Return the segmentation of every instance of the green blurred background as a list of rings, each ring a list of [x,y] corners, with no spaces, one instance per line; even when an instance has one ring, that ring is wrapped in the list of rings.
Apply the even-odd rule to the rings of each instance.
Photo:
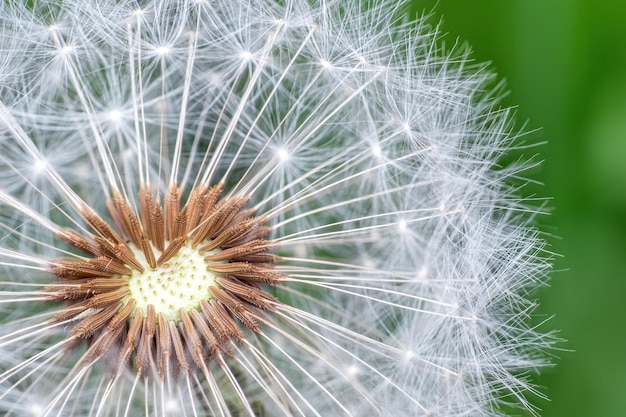
[[[518,120],[522,123],[528,121],[528,129],[542,129],[528,136],[531,140],[549,142],[537,149],[544,161],[541,167],[526,174],[546,184],[537,189],[540,195],[554,197],[548,204],[552,215],[540,220],[553,250],[563,257],[557,258],[551,286],[540,291],[540,314],[555,315],[544,328],[561,329],[559,335],[568,341],[559,345],[564,351],[554,351],[556,367],[544,371],[536,381],[551,400],[534,399],[544,417],[626,417],[626,0],[413,0],[413,12],[435,12],[431,22],[443,21],[441,27],[447,45],[458,39],[470,43],[477,61],[490,61],[500,77],[506,79],[509,92],[504,104],[518,106]]]

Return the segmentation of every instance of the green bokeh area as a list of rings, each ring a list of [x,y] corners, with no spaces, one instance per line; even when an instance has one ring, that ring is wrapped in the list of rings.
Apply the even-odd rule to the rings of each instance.
[[[546,184],[535,189],[540,195],[554,197],[548,203],[551,215],[540,220],[552,250],[562,256],[557,258],[551,286],[540,291],[541,306],[539,313],[545,316],[555,315],[544,328],[561,330],[559,336],[567,340],[558,346],[564,351],[554,351],[556,366],[543,372],[536,382],[551,400],[533,399],[543,417],[626,417],[626,39],[626,0],[413,0],[413,12],[434,11],[432,23],[444,19],[441,28],[446,44],[453,44],[458,37],[472,46],[476,61],[489,61],[501,77],[505,77],[510,94],[504,99],[504,104],[519,106],[517,113],[519,122],[528,121],[528,129],[542,129],[529,135],[530,139],[549,142],[536,149],[544,161],[540,168],[526,174]]]

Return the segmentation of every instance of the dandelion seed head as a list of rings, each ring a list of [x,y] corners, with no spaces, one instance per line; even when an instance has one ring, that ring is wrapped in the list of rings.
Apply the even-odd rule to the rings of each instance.
[[[353,1],[146,1],[141,3],[49,0],[38,2],[0,2],[0,293],[0,415],[128,416],[132,415],[421,416],[502,415],[503,398],[517,398],[524,408],[529,384],[520,371],[539,368],[552,340],[530,327],[526,320],[535,303],[525,296],[544,281],[551,263],[532,221],[538,210],[519,195],[523,166],[500,167],[500,159],[519,138],[509,110],[499,108],[500,91],[491,88],[492,75],[484,67],[473,66],[466,50],[442,50],[436,30],[424,19],[407,24],[396,1],[382,0],[365,6]]]

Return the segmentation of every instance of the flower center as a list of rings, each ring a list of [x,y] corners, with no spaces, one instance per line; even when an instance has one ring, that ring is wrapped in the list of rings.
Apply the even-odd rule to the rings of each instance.
[[[131,246],[135,255],[144,268],[144,272],[134,271],[128,279],[128,286],[130,293],[126,299],[134,298],[136,302],[135,307],[142,309],[144,318],[147,314],[148,305],[153,305],[156,313],[162,313],[165,319],[179,321],[179,309],[187,311],[193,309],[199,310],[201,301],[212,298],[210,288],[216,285],[215,279],[216,275],[207,268],[207,263],[204,259],[206,255],[200,254],[198,250],[191,247],[191,243],[187,243],[168,261],[160,265],[154,270],[150,268],[141,251]]]
[[[233,355],[231,346],[245,340],[245,330],[260,333],[267,313],[275,310],[277,300],[263,290],[263,285],[276,285],[282,278],[282,274],[274,269],[275,256],[269,252],[274,243],[265,239],[270,229],[263,225],[265,217],[253,217],[254,210],[244,209],[248,198],[239,196],[221,197],[222,185],[210,187],[203,185],[191,190],[186,202],[181,202],[181,190],[176,186],[170,187],[162,201],[155,200],[150,190],[140,190],[134,205],[117,192],[107,204],[111,225],[86,204],[78,213],[90,230],[85,233],[63,228],[56,236],[87,255],[53,261],[49,270],[59,281],[48,289],[51,300],[67,304],[53,320],[73,325],[65,344],[69,348],[88,341],[89,347],[85,357],[85,363],[93,363],[108,354],[118,356],[117,361],[108,361],[120,370],[129,365],[141,376],[150,372],[164,377],[167,369],[179,369],[188,372],[195,368],[206,369],[208,361],[223,354]]]

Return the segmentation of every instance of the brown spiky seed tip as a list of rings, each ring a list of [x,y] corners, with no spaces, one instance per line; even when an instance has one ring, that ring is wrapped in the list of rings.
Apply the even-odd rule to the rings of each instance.
[[[194,367],[205,369],[211,359],[223,354],[233,354],[229,344],[244,342],[246,331],[261,332],[264,311],[273,311],[277,301],[262,289],[262,285],[274,285],[282,278],[273,268],[275,257],[270,251],[274,244],[265,238],[269,231],[262,217],[252,217],[252,211],[243,209],[249,199],[244,197],[222,197],[222,186],[199,186],[191,191],[185,204],[181,207],[182,190],[175,186],[170,187],[163,200],[164,210],[148,188],[139,190],[139,209],[135,208],[118,192],[106,203],[112,226],[89,207],[84,207],[79,214],[93,232],[87,235],[64,229],[57,235],[63,241],[84,252],[88,256],[56,260],[49,269],[58,278],[58,283],[48,289],[51,300],[64,303],[64,307],[54,320],[75,323],[68,336],[68,346],[73,347],[86,341],[89,346],[84,362],[90,365],[107,354],[118,355],[117,360],[106,361],[117,365],[119,371],[130,365],[140,375],[155,374],[163,378],[168,369],[187,373]]]

